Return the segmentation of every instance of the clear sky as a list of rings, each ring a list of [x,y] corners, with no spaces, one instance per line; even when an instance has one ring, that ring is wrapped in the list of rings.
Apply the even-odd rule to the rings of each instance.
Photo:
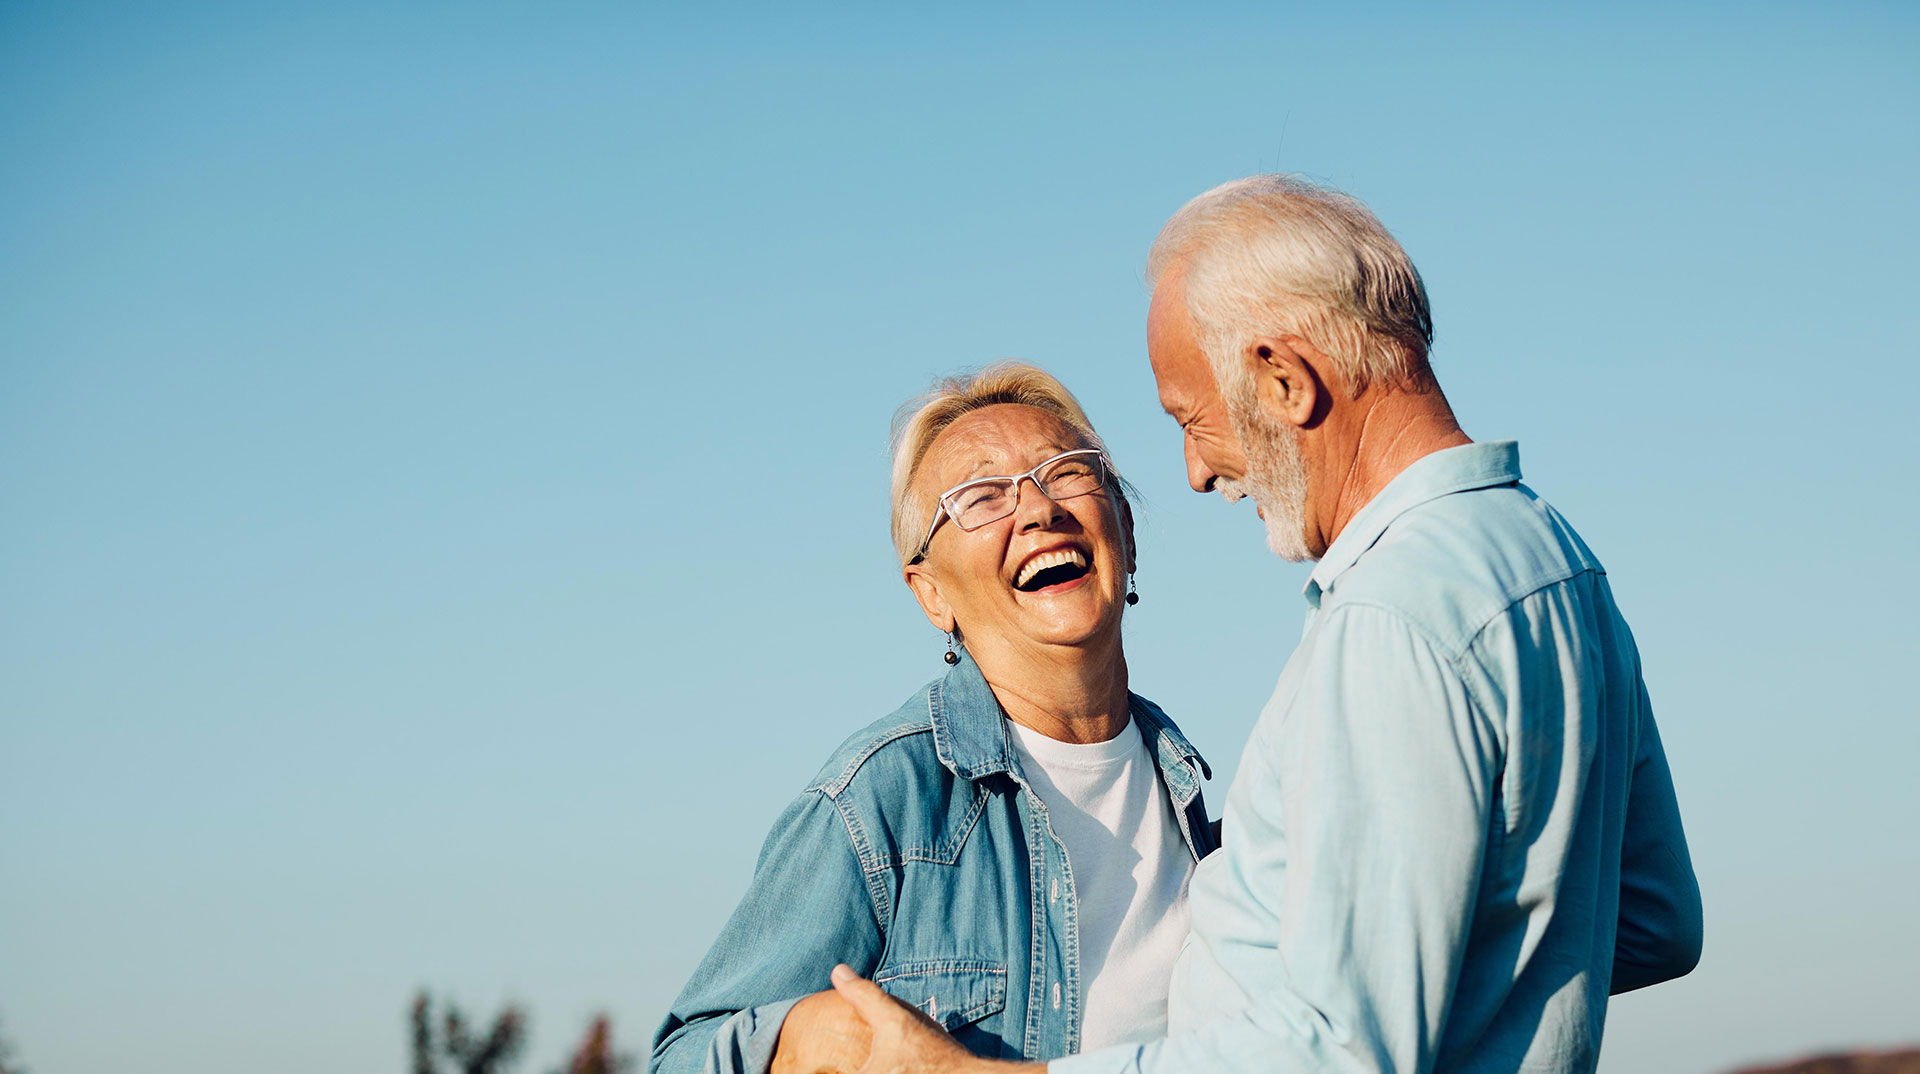
[[[20,4],[0,8],[0,1026],[36,1073],[402,1070],[408,997],[422,986],[482,1013],[516,1000],[535,1014],[529,1071],[552,1066],[597,1009],[637,1052],[744,886],[765,827],[837,742],[942,670],[942,643],[899,582],[887,540],[885,438],[892,409],[939,374],[1012,355],[1042,362],[1076,389],[1147,501],[1128,649],[1135,688],[1165,705],[1213,762],[1218,803],[1251,723],[1299,632],[1305,570],[1268,556],[1253,512],[1186,491],[1175,425],[1159,413],[1144,355],[1142,257],[1163,219],[1201,189],[1253,171],[1302,171],[1365,198],[1411,251],[1432,291],[1438,372],[1472,436],[1519,439],[1529,483],[1573,520],[1606,563],[1639,640],[1708,904],[1706,960],[1693,976],[1616,1003],[1602,1065],[1607,1074],[1698,1074],[1803,1049],[1920,1039],[1920,821],[1915,430],[1920,16],[1910,4],[1532,5],[997,6],[970,11],[482,4]]]

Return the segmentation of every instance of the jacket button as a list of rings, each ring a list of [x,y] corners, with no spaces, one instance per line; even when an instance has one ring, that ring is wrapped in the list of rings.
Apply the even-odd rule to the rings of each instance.
[[[1051,891],[1050,900],[1057,902],[1059,895],[1059,881],[1057,877],[1053,877],[1050,885]]]
[[[1062,996],[1060,983],[1057,981],[1052,984],[1052,1005],[1054,1009],[1059,1009],[1061,1005],[1061,1000]]]

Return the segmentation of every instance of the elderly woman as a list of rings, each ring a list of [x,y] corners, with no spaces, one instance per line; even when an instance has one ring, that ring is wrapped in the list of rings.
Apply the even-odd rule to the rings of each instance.
[[[1123,609],[1135,602],[1132,518],[1123,483],[1078,402],[1055,378],[1032,366],[1008,363],[939,384],[896,428],[891,527],[905,580],[930,622],[945,634],[946,671],[890,715],[849,737],[773,826],[744,899],[671,1009],[655,1038],[649,1071],[768,1071],[788,1013],[842,961],[921,1010],[981,1056],[1039,1060],[1164,1033],[1169,976],[1187,931],[1186,882],[1196,860],[1213,848],[1198,783],[1205,764],[1158,707],[1130,692],[1121,635]]]

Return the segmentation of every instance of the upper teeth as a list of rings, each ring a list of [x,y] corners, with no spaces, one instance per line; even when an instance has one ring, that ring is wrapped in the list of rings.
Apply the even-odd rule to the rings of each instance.
[[[1027,562],[1022,568],[1015,584],[1023,587],[1038,572],[1053,567],[1065,565],[1087,566],[1086,556],[1078,549],[1066,548],[1040,554]]]

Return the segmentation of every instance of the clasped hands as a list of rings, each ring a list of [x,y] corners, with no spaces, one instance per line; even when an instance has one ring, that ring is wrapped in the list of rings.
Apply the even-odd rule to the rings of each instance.
[[[771,1074],[1012,1074],[1016,1069],[1040,1074],[1045,1066],[1016,1064],[977,1058],[923,1012],[891,996],[843,964],[832,969],[832,989],[807,996],[792,1008],[780,1030]]]

